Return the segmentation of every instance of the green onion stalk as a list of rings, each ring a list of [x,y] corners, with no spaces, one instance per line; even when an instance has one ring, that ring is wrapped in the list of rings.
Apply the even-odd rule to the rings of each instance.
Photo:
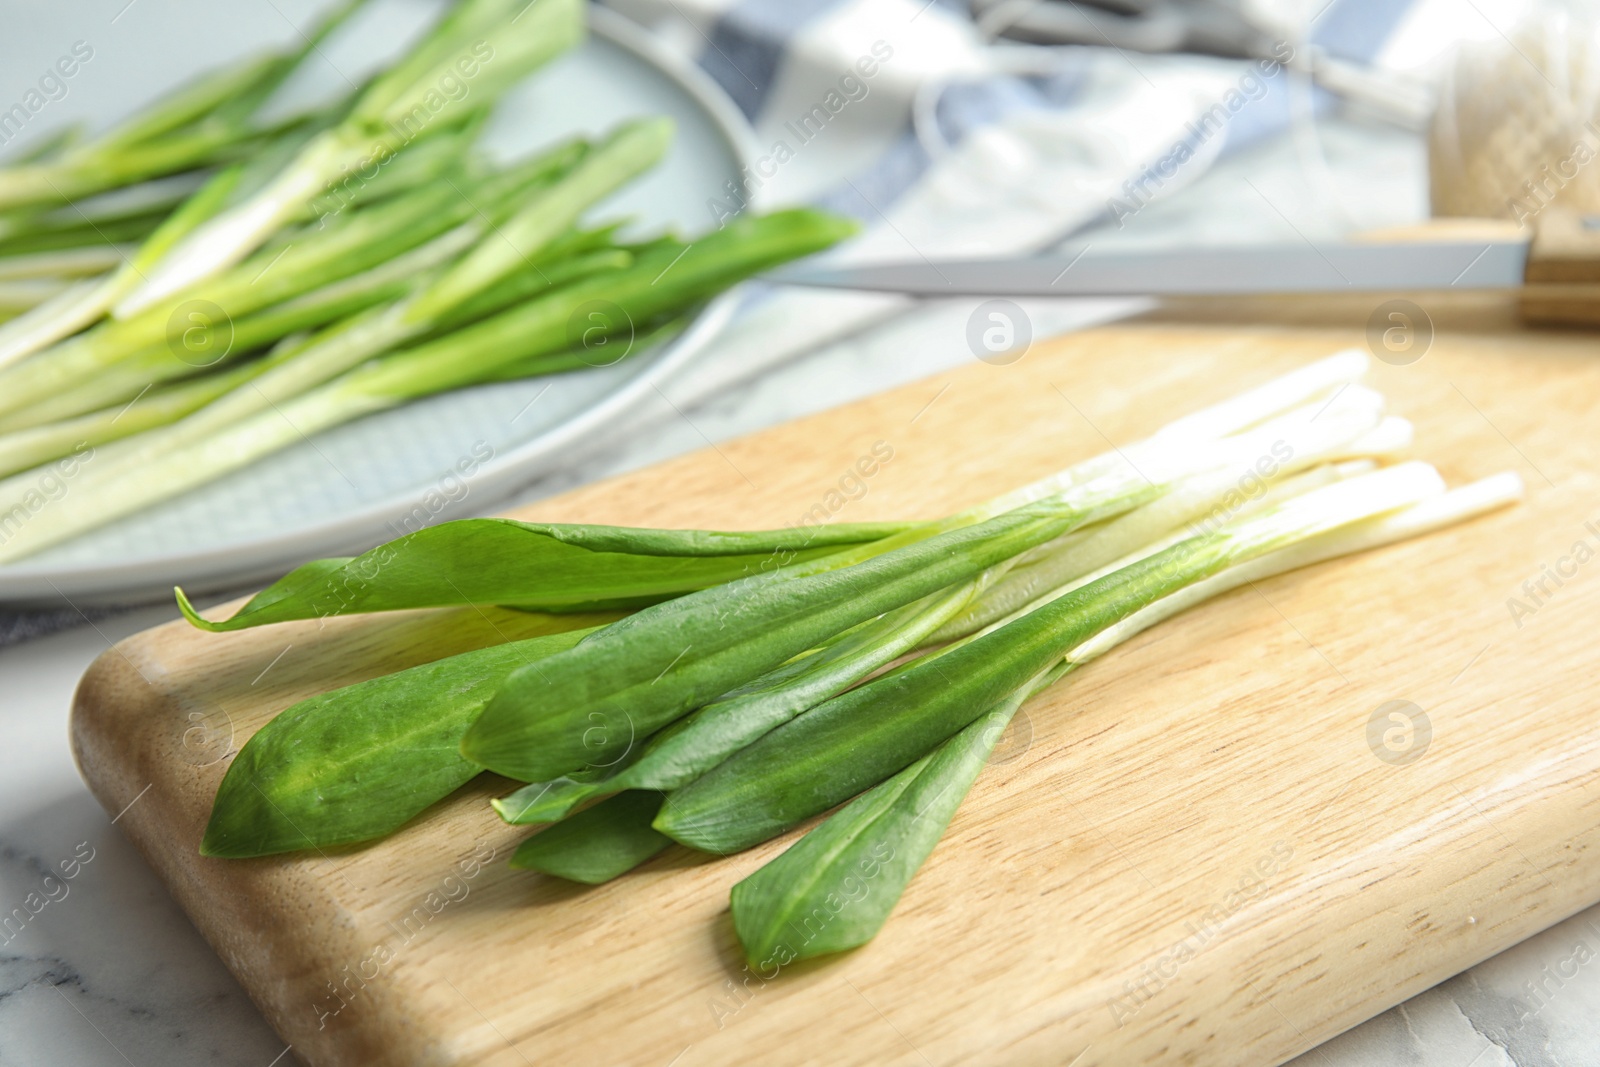
[[[250,180],[225,171],[147,238],[140,252],[97,281],[75,285],[0,329],[0,367],[24,358],[112,313],[119,320],[159,306],[166,311],[196,284],[245,258],[291,225],[314,217],[320,224],[355,204],[440,176],[434,143],[478,122],[516,80],[582,37],[581,5],[572,0],[542,0],[538,5],[514,5],[501,0],[462,0],[410,54],[347,101],[264,129],[254,125],[255,113],[319,42],[360,6],[358,0],[338,8],[297,51],[207,77],[94,142],[24,167],[0,172],[0,205],[71,198],[189,166],[235,162]]]
[[[166,217],[210,176],[205,172],[199,171],[141,183],[77,202],[71,206],[0,214],[0,256],[8,260],[36,253],[87,248],[106,250],[137,243],[150,235]],[[106,270],[121,263],[120,256],[107,264]]]
[[[54,250],[0,257],[0,281],[28,280],[43,277],[63,279],[97,275],[119,265],[129,249],[111,245],[102,245]]]
[[[733,593],[829,573],[859,583],[862,562],[901,553],[896,570],[906,573],[906,551],[948,532],[971,529],[1045,486],[1101,486],[1118,459],[1113,452],[945,520],[893,525],[835,525],[743,534],[541,525],[490,519],[455,521],[419,531],[358,557],[307,564],[256,597],[229,620],[208,623],[180,596],[180,604],[194,625],[217,631],[340,614],[456,604],[517,604],[591,626],[598,612],[627,612],[730,582]],[[482,766],[474,759],[447,760],[454,776],[423,789],[414,775],[394,779],[382,805],[325,805],[322,790],[347,771],[371,783],[387,781],[385,767],[426,732],[434,751],[454,751],[517,670],[575,647],[553,640],[450,660],[338,692],[272,723],[247,745],[220,794],[206,848],[216,855],[246,855],[382,836],[438,799]],[[746,662],[720,698],[621,756],[596,752],[585,769],[532,785],[495,805],[510,822],[550,822],[582,803],[620,793],[670,790],[686,785],[766,733],[840,693],[896,658],[926,645],[939,626],[998,587],[1020,540],[996,564],[851,627],[848,618],[799,656],[763,672]],[[1359,450],[1359,440],[1376,441],[1371,397],[1347,384],[1363,361],[1337,357],[1155,435],[1192,454],[1205,437],[1228,434],[1211,452],[1236,464],[1277,442],[1284,431],[1308,468],[1279,479],[1257,507],[1371,462],[1312,464]],[[753,612],[726,613],[728,628],[759,627]],[[408,695],[403,705],[373,696],[381,684]],[[1172,493],[1186,496],[1206,473],[1178,480]],[[306,731],[336,730],[342,740],[311,742]],[[920,561],[940,557],[948,541],[922,550]],[[288,762],[305,773],[280,779],[276,769]],[[474,695],[468,706],[451,700],[465,685]],[[316,751],[326,758],[302,763],[295,754]],[[1127,528],[1116,518],[1091,529]],[[1160,510],[1160,495],[1141,507]]]
[[[126,443],[120,452],[101,454],[96,476],[114,483],[129,473],[144,485],[146,465],[412,338],[431,335],[587,273],[625,265],[626,254],[608,246],[609,232],[568,233],[582,209],[649,167],[665,148],[671,127],[663,119],[629,123],[594,150],[572,141],[477,183],[478,197],[464,198],[452,187],[421,190],[357,214],[274,253],[264,267],[249,263],[200,289],[197,305],[254,312],[226,323],[231,349],[246,351],[287,334],[287,339],[247,374],[249,389],[238,388],[177,425]],[[196,347],[193,362],[180,358],[170,342],[154,341],[172,328],[155,314],[99,328],[0,377],[14,410],[0,425],[15,431],[89,412],[143,393],[151,385],[228,356]],[[320,274],[370,265],[363,272],[302,293]],[[489,237],[492,255],[474,254],[452,270],[449,263]],[[350,316],[306,338],[292,335],[342,316]],[[439,284],[452,286],[453,300],[431,298]],[[203,342],[212,342],[212,321],[196,331]],[[479,284],[463,287],[457,279],[466,272]],[[427,313],[419,313],[416,298],[420,296],[429,300]]]
[[[698,710],[656,735],[602,774],[581,774],[532,783],[493,804],[508,823],[544,823],[562,818],[578,804],[629,789],[671,790],[687,784],[757,739],[907,653],[964,636],[1096,570],[1103,563],[1145,546],[1158,545],[1183,524],[1220,508],[1242,477],[1236,469],[1221,469],[1181,480],[1167,493],[1120,516],[1043,546],[1004,561],[968,582],[948,588],[848,632],[836,642],[778,668]],[[1371,466],[1371,459],[1346,464],[1337,461],[1351,454],[1383,455],[1390,451],[1388,435],[1363,434],[1357,421],[1343,434],[1332,426],[1348,413],[1321,411],[1331,432],[1320,444],[1300,438],[1297,462],[1281,465],[1270,490],[1232,513],[1235,518],[1285,495],[1295,495]],[[1014,582],[1020,571],[1028,574],[1023,582]]]
[[[152,391],[122,405],[6,434],[0,434],[0,477],[33,469],[85,447],[95,448],[115,440],[169,424],[201,408],[246,381],[255,369],[249,364]]]
[[[0,281],[0,309],[11,313],[24,312],[57,298],[70,287],[70,283],[58,278],[33,278],[19,281]]]
[[[794,661],[724,696],[667,728],[601,774],[581,774],[530,784],[493,804],[509,823],[544,823],[561,818],[578,804],[628,789],[668,790],[684,785],[772,729],[849,687],[905,653],[943,641],[952,625],[979,614],[994,618],[993,605],[1015,602],[1007,584],[1011,571],[1029,552],[990,569],[971,582],[947,589],[842,635],[836,642]],[[1327,464],[1285,480],[1262,499],[1271,500],[1278,492],[1302,492],[1328,481],[1344,468],[1364,469],[1361,464]],[[1069,549],[1048,557],[1055,569],[1054,588],[1091,571],[1095,557]],[[1148,525],[1146,518],[1166,512],[1164,497],[1093,529],[1097,534]],[[976,626],[959,626],[955,636],[970,633]],[[1189,494],[1187,483],[1168,496]],[[1144,538],[1134,538],[1129,545],[1145,544]]]
[[[976,715],[1039,678],[1072,648],[1156,600],[1224,569],[1307,537],[1413,503],[1444,490],[1437,472],[1424,463],[1408,463],[1319,489],[1236,524],[1188,538],[1021,614],[1007,623],[830,700],[774,730],[669,797],[654,825],[668,836],[698,849],[719,854],[745,849],[777,835],[894,774],[970,723]]]
[[[183,236],[212,213],[238,183],[246,168],[242,163],[225,168],[161,224],[132,255],[125,258],[116,269],[105,276],[82,281],[33,309],[33,313],[0,327],[0,367],[11,365],[99,320],[120,295],[130,291],[142,280],[143,274]]]
[[[1052,596],[985,634],[938,651],[812,709],[807,713],[767,733],[685,787],[629,805],[615,798],[585,811],[588,839],[579,853],[590,857],[583,882],[616,876],[676,841],[719,855],[753,846],[886,779],[896,782],[855,801],[861,810],[842,820],[855,834],[860,821],[879,822],[901,792],[906,793],[899,834],[878,834],[872,850],[882,861],[921,861],[899,838],[937,837],[948,817],[923,825],[940,802],[958,803],[975,770],[973,737],[930,758],[924,754],[971,729],[989,744],[1023,700],[1057,679],[1088,653],[1071,650],[1157,603],[1171,603],[1180,590],[1266,554],[1440,494],[1444,485],[1430,466],[1412,462],[1306,493],[1223,530],[1208,532],[1119,564],[1094,580]],[[736,923],[753,961],[762,962],[775,949],[761,934],[794,913],[768,899],[807,886],[800,903],[838,891],[840,874],[808,851],[802,878],[789,865],[735,892]],[[512,865],[561,874],[570,847],[564,834],[545,841],[541,832],[517,852]],[[826,939],[801,943],[808,954],[832,951],[849,926],[840,926]],[[831,854],[838,831],[833,829],[813,846]],[[834,875],[824,892],[814,893],[816,872]],[[903,880],[891,875],[878,886],[881,892]],[[599,856],[616,864],[612,870],[599,870]]]

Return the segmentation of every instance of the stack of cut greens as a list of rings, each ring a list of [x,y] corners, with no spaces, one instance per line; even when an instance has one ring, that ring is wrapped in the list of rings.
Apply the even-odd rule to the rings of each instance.
[[[1427,463],[1378,464],[1410,443],[1410,424],[1384,415],[1382,397],[1358,383],[1366,357],[1345,352],[1173,423],[1147,439],[941,520],[732,533],[466,520],[426,529],[353,558],[321,560],[294,571],[223,622],[205,622],[179,593],[180,606],[194,625],[215,632],[330,615],[476,603],[573,614],[572,629],[446,658],[310,698],[282,712],[242,748],[223,778],[202,847],[209,856],[246,857],[370,841],[388,834],[486,769],[526,784],[493,803],[507,823],[544,826],[516,850],[511,864],[590,884],[618,877],[675,842],[716,856],[753,847],[842,805],[785,852],[732,889],[733,922],[750,961],[764,969],[869,941],[933,848],[1012,715],[1026,698],[1157,621],[1240,584],[1435,529],[1517,499],[1521,482],[1507,473],[1450,492]]]
[[[0,561],[14,560],[208,482],[323,429],[433,393],[481,383],[608,365],[665,337],[712,296],[751,274],[827,247],[852,231],[847,221],[807,210],[745,217],[699,238],[624,239],[617,225],[585,225],[589,209],[657,164],[673,136],[667,119],[630,120],[596,140],[574,139],[508,164],[494,164],[475,146],[489,107],[524,75],[582,38],[581,0],[460,0],[408,54],[345,99],[309,115],[269,124],[257,117],[277,88],[357,4],[340,8],[299,51],[205,78],[130,122],[84,145],[64,141],[0,173],[0,306],[28,309],[0,327],[0,513],[30,516],[0,539]],[[39,509],[40,479],[70,456],[73,491]],[[72,199],[120,185],[117,202],[81,209]]]

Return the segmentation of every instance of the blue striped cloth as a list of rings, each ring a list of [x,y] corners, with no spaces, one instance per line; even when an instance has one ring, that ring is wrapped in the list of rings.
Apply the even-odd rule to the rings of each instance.
[[[1057,48],[1053,71],[1026,79],[995,71],[961,0],[603,0],[607,5],[678,44],[727,92],[757,129],[763,144],[784,125],[775,110],[786,100],[821,100],[860,55],[860,46],[837,27],[869,19],[900,56],[916,49],[912,67],[894,90],[904,94],[908,80],[918,89],[952,68],[964,77],[937,94],[936,127],[945,140],[957,143],[977,129],[1025,110],[1059,111],[1071,106],[1097,66],[1107,65],[1111,49]],[[851,167],[864,152],[837,153],[835,180],[827,190],[804,199],[855,216],[870,225],[929,169],[932,160],[912,132],[908,108],[902,123],[831,131],[836,139],[873,140],[870,164]],[[1373,61],[1412,5],[1410,0],[1331,0],[1312,20],[1307,45],[1341,59],[1361,63]],[[1290,121],[1287,78],[1280,69],[1265,77],[1266,93],[1231,118],[1221,152],[1234,152],[1285,129]],[[1161,61],[1122,55],[1110,60],[1130,68]],[[835,121],[840,128],[850,126],[856,116],[846,108]],[[1210,66],[1227,69],[1229,60],[1200,60]],[[1182,127],[1172,130],[1174,145],[1184,140]],[[1331,99],[1319,90],[1318,104],[1326,108]]]
[[[1002,256],[1041,250],[1156,195],[1170,195],[1221,157],[1285,129],[1289,122],[1290,81],[1280,66],[1193,56],[1133,56],[1107,48],[1022,49],[988,43],[957,0],[604,0],[700,64],[738,103],[754,126],[760,152],[750,184],[756,206],[810,202],[857,217],[866,231],[829,255],[853,260]],[[690,373],[700,396],[917,309],[917,301],[888,295],[751,288],[739,316]],[[1332,0],[1312,22],[1310,45],[1358,62],[1375,57],[1407,9],[1410,0]],[[873,50],[892,53],[854,83],[855,94],[835,93]],[[1176,153],[1187,159],[1175,181],[1158,172]],[[807,115],[827,121],[814,136]],[[708,222],[728,209],[710,204]],[[1017,71],[1019,57],[1033,69]]]

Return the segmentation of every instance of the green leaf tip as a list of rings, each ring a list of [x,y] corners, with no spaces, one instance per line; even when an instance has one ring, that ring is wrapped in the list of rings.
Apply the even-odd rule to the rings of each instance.
[[[612,797],[535,834],[520,845],[509,862],[512,868],[534,870],[578,883],[594,885],[610,881],[665,850],[673,841],[651,828],[651,821],[661,806],[662,793],[652,791],[628,791]]]
[[[214,623],[202,617],[194,607],[180,586],[175,586],[173,590],[176,601],[182,615],[195,627],[204,631],[213,633],[226,631],[227,627],[225,623]]]
[[[763,971],[799,960],[846,951],[864,945],[878,934],[911,880],[935,847],[1018,707],[1034,687],[1019,689],[925,757],[844,805],[782,854],[732,887],[730,905],[736,935],[751,965]]]
[[[532,825],[557,822],[566,817],[579,803],[616,792],[617,788],[608,788],[606,782],[586,783],[570,778],[562,778],[546,782],[531,783],[511,794],[491,800],[491,805],[504,822],[513,825]]]
[[[301,850],[316,846],[317,842],[300,832],[274,809],[272,799],[253,782],[253,766],[238,770],[237,759],[221,784],[199,848],[201,855],[214,858],[243,859]]]

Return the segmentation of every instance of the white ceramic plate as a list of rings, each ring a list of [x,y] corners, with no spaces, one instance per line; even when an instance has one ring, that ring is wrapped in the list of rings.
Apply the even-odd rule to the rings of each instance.
[[[681,335],[663,346],[610,367],[545,378],[473,388],[431,398],[328,431],[220,481],[0,570],[0,603],[21,605],[126,601],[168,595],[174,583],[202,593],[274,575],[310,558],[353,552],[417,527],[487,507],[497,498],[559,465],[588,436],[625,434],[627,412],[650,399],[657,384],[686,364],[726,321],[735,298],[729,292],[711,303]],[[713,223],[706,206],[749,157],[750,131],[737,107],[698,68],[667,53],[633,23],[603,9],[591,8],[591,36],[583,46],[537,73],[502,100],[485,140],[497,154],[525,151],[576,132],[599,133],[627,116],[664,113],[677,120],[677,137],[667,159],[644,179],[604,204],[597,217],[632,216],[654,228],[669,223],[693,234]]]

